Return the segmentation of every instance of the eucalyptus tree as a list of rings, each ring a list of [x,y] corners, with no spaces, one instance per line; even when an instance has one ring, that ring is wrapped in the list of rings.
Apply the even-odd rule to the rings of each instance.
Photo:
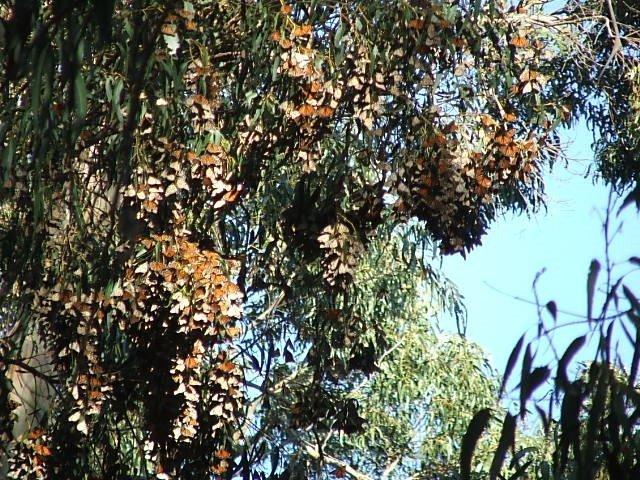
[[[517,411],[505,414],[503,427],[489,474],[489,478],[591,479],[632,479],[640,476],[640,401],[637,378],[640,358],[638,271],[640,260],[636,254],[627,259],[613,259],[613,247],[620,230],[625,228],[618,215],[625,212],[628,222],[637,221],[640,210],[640,164],[638,158],[640,107],[640,10],[634,2],[604,0],[600,1],[568,1],[554,14],[542,12],[539,18],[525,20],[538,26],[538,33],[552,39],[551,51],[562,52],[555,60],[557,65],[556,88],[565,93],[575,117],[585,119],[593,132],[596,174],[611,185],[611,194],[603,223],[604,254],[602,259],[593,259],[588,266],[585,287],[587,302],[583,315],[572,311],[570,321],[563,309],[562,292],[539,306],[538,335],[526,342],[524,335],[513,349],[505,373],[506,378],[519,370]],[[517,417],[525,418],[535,410],[548,438],[544,458],[537,462],[527,461],[528,448],[519,448],[515,438]],[[473,447],[491,415],[485,410],[477,413],[466,434],[466,446],[461,447],[461,474],[470,479]],[[509,457],[521,460],[518,470],[510,477],[501,477],[501,467]],[[580,331],[567,345],[559,346],[553,335],[560,330]],[[554,351],[556,360],[550,362],[538,354],[543,349]]]
[[[448,303],[441,280],[423,261],[432,259],[432,254],[415,256],[407,250],[407,237],[396,232],[389,235],[379,231],[357,266],[351,290],[353,310],[351,322],[343,326],[344,331],[327,341],[323,354],[335,357],[331,374],[324,383],[322,393],[313,381],[314,371],[307,363],[293,361],[303,354],[290,342],[290,361],[277,369],[266,391],[253,397],[252,408],[263,413],[247,427],[252,444],[265,444],[275,474],[275,464],[284,464],[286,478],[309,478],[318,472],[364,479],[389,478],[426,478],[437,474],[440,478],[451,477],[456,472],[461,437],[475,410],[484,406],[499,409],[496,399],[499,380],[481,349],[458,334],[447,334],[439,329],[439,313]],[[339,321],[340,311],[329,312],[332,321]],[[491,456],[487,453],[482,456],[487,464]],[[414,228],[410,234],[424,233]],[[342,411],[335,409],[340,404],[344,406]],[[357,331],[355,321],[361,324]]]
[[[564,28],[569,12],[545,13],[540,2],[525,2],[513,7],[500,1],[269,1],[17,0],[0,5],[1,30],[0,123],[0,265],[3,299],[2,369],[9,374],[0,396],[2,432],[12,478],[204,478],[209,475],[252,478],[287,476],[300,457],[288,447],[295,440],[315,462],[307,476],[324,476],[328,459],[322,447],[334,448],[335,437],[366,431],[362,409],[373,406],[348,395],[348,385],[371,388],[369,399],[385,399],[382,367],[400,360],[387,349],[402,332],[385,323],[395,318],[411,333],[425,320],[403,317],[404,300],[393,270],[385,291],[363,272],[376,243],[399,234],[403,249],[388,252],[425,275],[422,290],[433,310],[448,308],[461,315],[455,294],[437,275],[424,246],[443,254],[464,253],[478,245],[491,222],[502,209],[534,210],[543,200],[542,173],[561,151],[556,128],[598,105],[584,92],[616,93],[625,79],[602,90],[598,79],[577,76],[583,70],[559,68],[584,55]],[[47,391],[33,398],[39,410],[23,432],[14,432],[15,385],[26,379]],[[386,460],[360,451],[347,459],[374,472]],[[273,430],[273,413],[280,412],[285,432]],[[427,391],[420,398],[427,412],[435,397]],[[32,356],[52,358],[46,368]],[[415,226],[420,234],[402,234]],[[606,114],[597,117],[606,128]]]

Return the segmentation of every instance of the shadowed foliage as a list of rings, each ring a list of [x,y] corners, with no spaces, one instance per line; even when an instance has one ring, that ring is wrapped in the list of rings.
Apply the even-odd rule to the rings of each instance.
[[[442,335],[435,315],[450,313],[464,331],[464,312],[457,292],[436,269],[439,254],[466,253],[479,244],[494,218],[507,208],[531,213],[543,204],[543,171],[563,154],[556,129],[584,116],[597,127],[601,174],[621,187],[637,180],[629,131],[637,116],[635,76],[637,11],[620,1],[609,14],[605,4],[581,2],[551,13],[534,0],[514,6],[497,0],[411,1],[110,0],[14,0],[0,5],[0,284],[2,303],[0,422],[6,475],[10,478],[321,478],[325,476],[365,478],[445,478],[454,476],[459,454],[469,475],[472,449],[461,435],[476,409],[494,408],[498,382],[478,349],[463,338]],[[528,356],[522,384],[522,406],[550,373]],[[482,454],[484,471],[501,469],[486,448]],[[467,439],[476,441],[489,414],[485,411]],[[506,443],[498,440],[498,427],[490,439],[503,457]]]

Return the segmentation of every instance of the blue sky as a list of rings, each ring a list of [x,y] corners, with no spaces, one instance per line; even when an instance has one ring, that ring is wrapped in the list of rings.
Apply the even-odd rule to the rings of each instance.
[[[583,178],[593,156],[590,146],[593,138],[584,125],[580,125],[563,135],[563,140],[568,143],[569,164],[567,168],[558,163],[547,180],[548,209],[531,217],[509,214],[497,221],[486,236],[482,245],[470,253],[465,260],[459,256],[447,257],[442,264],[445,274],[456,283],[464,296],[468,312],[467,338],[480,344],[489,354],[494,367],[502,373],[508,357],[519,337],[526,331],[535,335],[538,319],[536,307],[514,297],[534,301],[532,285],[537,273],[545,269],[537,283],[541,304],[554,299],[560,310],[584,314],[586,310],[586,279],[591,258],[604,259],[604,239],[602,225],[610,189],[603,184],[594,184],[592,178]],[[613,243],[610,255],[615,262],[623,262],[633,255],[640,256],[640,218],[633,208],[627,208],[614,223],[623,222],[622,229]],[[560,347],[579,334],[579,327],[568,327],[557,334]],[[640,275],[629,278],[628,286],[640,292]],[[572,317],[558,313],[559,321],[569,321]],[[549,361],[551,352],[541,352]]]

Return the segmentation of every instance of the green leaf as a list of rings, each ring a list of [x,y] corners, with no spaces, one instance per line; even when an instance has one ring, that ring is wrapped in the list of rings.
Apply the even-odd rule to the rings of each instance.
[[[489,472],[490,479],[493,480],[497,478],[502,468],[508,449],[514,445],[515,441],[516,417],[507,412],[504,420],[500,436],[498,445],[496,448]]]
[[[570,447],[574,445],[578,446],[580,437],[580,424],[579,415],[581,402],[577,392],[573,391],[573,389],[569,389],[564,396],[562,403],[560,419],[561,435],[561,441],[558,449],[560,458],[559,461],[559,466],[561,470],[565,468],[567,464],[569,451]]]
[[[509,377],[512,371],[519,356],[525,337],[524,333],[518,341],[512,351],[508,359],[507,363],[501,384],[500,391],[501,396],[503,392]]]
[[[488,426],[491,416],[491,409],[486,408],[477,412],[472,419],[462,440],[460,455],[460,476],[461,480],[471,480],[472,460],[476,445],[479,439]]]
[[[528,478],[524,476],[524,475],[533,462],[533,460],[530,460],[526,462],[515,471],[509,478],[509,480],[517,480],[525,478]]]
[[[38,115],[40,109],[42,82],[43,71],[45,67],[45,64],[50,55],[49,49],[43,48],[40,52],[34,73],[33,71],[31,104],[31,108],[34,115]]]
[[[84,78],[79,71],[74,78],[74,104],[76,115],[76,121],[81,122],[85,117],[87,110],[87,90]]]
[[[528,454],[536,451],[537,450],[533,447],[528,447],[521,449],[516,453],[514,454],[509,466],[512,469],[519,465],[521,460]]]
[[[344,34],[344,26],[342,22],[341,21],[336,30],[334,38],[334,46],[338,48],[341,46],[342,39]]]
[[[520,389],[520,413],[523,420],[526,413],[526,404],[531,397],[534,391],[547,380],[550,374],[550,368],[546,367],[538,367],[530,371],[522,369],[523,371]]]
[[[118,78],[113,86],[111,102],[112,102],[112,109],[116,116],[120,125],[124,124],[124,120],[120,102],[120,98],[124,85],[122,78]]]
[[[635,385],[639,367],[640,367],[640,323],[638,317],[631,315],[630,316],[634,325],[636,330],[635,341],[632,343],[634,351],[633,356],[631,362],[631,366],[628,381],[628,385],[633,388]]]
[[[631,305],[634,311],[640,314],[640,302],[638,299],[630,289],[625,285],[623,285],[623,292],[625,296]]]
[[[591,322],[593,318],[593,304],[595,288],[598,275],[601,267],[599,262],[594,259],[590,265],[587,282],[587,314],[589,322]]]
[[[567,373],[567,369],[571,360],[575,355],[584,345],[586,341],[586,336],[583,335],[573,340],[562,356],[558,364],[556,380],[557,385],[564,389],[568,388],[569,382]]]
[[[13,159],[15,154],[16,148],[16,142],[14,138],[11,138],[7,143],[7,145],[2,148],[2,164],[3,182],[7,180],[13,164]]]
[[[635,203],[637,209],[640,210],[640,182],[635,187],[627,196],[620,207],[619,212],[621,211],[629,205]]]

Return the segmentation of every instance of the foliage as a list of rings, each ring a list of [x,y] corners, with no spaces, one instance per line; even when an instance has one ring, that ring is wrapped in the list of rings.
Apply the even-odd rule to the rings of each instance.
[[[457,468],[458,440],[475,408],[479,406],[495,406],[497,380],[478,347],[459,336],[444,335],[437,330],[434,315],[437,305],[427,299],[436,299],[437,291],[430,295],[428,289],[435,286],[419,262],[405,263],[402,259],[403,239],[396,233],[385,240],[382,234],[372,241],[366,255],[359,263],[351,293],[354,298],[354,318],[363,323],[361,338],[355,338],[353,331],[345,330],[340,338],[332,338],[325,355],[333,355],[352,372],[348,375],[334,375],[331,383],[324,384],[335,405],[344,402],[347,413],[352,406],[358,406],[357,415],[340,429],[341,416],[334,411],[325,413],[330,406],[320,403],[323,396],[309,380],[313,373],[308,367],[296,363],[277,372],[267,395],[255,397],[255,404],[269,402],[258,425],[254,426],[253,444],[264,437],[279,458],[289,456],[287,473],[293,478],[309,478],[320,460],[327,463],[326,471],[353,475],[357,478],[407,478],[420,475],[431,475],[435,471],[452,475]],[[313,431],[292,431],[291,426],[307,426],[313,421],[319,422]]]
[[[0,420],[13,478],[203,478],[211,476],[252,478],[325,475],[330,450],[348,475],[357,475],[349,461],[376,475],[398,459],[399,469],[416,467],[419,449],[430,457],[416,468],[448,468],[455,449],[428,442],[414,449],[410,429],[420,435],[456,435],[465,416],[454,420],[456,412],[487,405],[493,377],[480,369],[483,358],[462,340],[438,345],[418,298],[433,311],[451,310],[464,323],[456,292],[433,269],[434,253],[464,253],[478,244],[495,216],[506,207],[532,211],[543,202],[542,170],[560,154],[556,129],[584,111],[609,125],[587,107],[601,84],[558,65],[576,58],[577,50],[557,28],[566,14],[545,16],[537,3],[511,8],[499,1],[268,1],[16,0],[0,6],[3,74],[0,78],[0,252],[5,332],[0,351],[3,372],[12,368],[0,396]],[[439,410],[437,395],[458,393],[448,381],[432,392],[414,386],[393,401],[400,414],[391,420],[373,413],[390,396],[388,383],[403,380],[403,368],[430,385],[454,376],[469,392],[468,402]],[[33,396],[38,426],[14,433],[10,392],[26,374],[47,391]],[[417,360],[427,354],[422,339],[442,355],[452,354],[451,369],[434,371]],[[373,452],[375,427],[386,430],[383,441],[399,442],[391,457]],[[24,344],[53,360],[46,370],[25,351]],[[624,106],[624,96],[605,91],[612,105]],[[415,407],[430,420],[416,428]],[[366,399],[349,391],[361,383]],[[568,95],[583,84],[588,95]],[[616,128],[631,120],[613,116]]]
[[[600,20],[592,25],[584,24],[580,41],[588,47],[581,52],[581,57],[573,56],[573,67],[567,69],[566,85],[573,84],[573,88],[568,88],[576,98],[575,104],[580,105],[593,128],[596,138],[595,149],[601,175],[609,182],[620,188],[638,182],[640,169],[638,162],[638,143],[637,126],[640,113],[638,99],[638,52],[640,48],[640,40],[637,30],[640,23],[640,10],[632,1],[591,1],[587,2],[569,2],[566,15],[585,18],[591,16]]]
[[[565,90],[571,95],[579,113],[594,127],[596,154],[600,173],[622,196],[613,191],[604,226],[606,249],[604,262],[592,260],[586,282],[587,302],[586,314],[566,323],[560,321],[562,311],[554,299],[541,306],[537,338],[525,345],[524,336],[514,349],[505,372],[505,378],[511,374],[520,359],[519,398],[519,414],[524,420],[533,404],[550,441],[547,447],[548,458],[543,461],[525,463],[514,478],[566,479],[631,479],[639,476],[638,411],[637,370],[640,357],[640,337],[634,333],[638,327],[637,271],[638,257],[632,257],[626,262],[614,263],[610,257],[610,247],[618,228],[614,222],[615,215],[632,204],[640,208],[639,171],[636,154],[638,138],[638,56],[640,41],[637,34],[640,18],[638,9],[630,2],[569,2],[562,12],[569,27],[545,19],[543,23],[551,29],[566,28],[565,39],[572,33],[587,47],[584,52],[574,51],[568,58],[568,68],[558,77]],[[518,450],[514,435],[517,424],[512,413],[507,413],[500,441],[493,460],[497,468],[491,472],[491,478],[497,478],[510,449],[514,458],[529,449]],[[568,326],[575,327],[583,324],[587,329],[556,354],[556,362],[535,366],[537,353],[544,347],[556,351],[553,332]],[[547,380],[552,382],[548,394],[542,397],[535,393],[549,384]],[[582,359],[581,368],[576,368],[576,357]]]
[[[607,254],[606,279],[600,272],[600,262],[593,260],[587,281],[588,303],[587,314],[579,320],[561,321],[564,312],[552,300],[542,307],[537,337],[528,343],[522,355],[523,342],[519,343],[514,350],[506,372],[507,377],[520,357],[521,370],[518,390],[520,394],[519,413],[523,418],[529,414],[533,403],[550,444],[538,447],[539,452],[546,451],[546,460],[526,463],[516,478],[565,479],[635,479],[640,472],[638,435],[640,398],[637,385],[638,363],[640,356],[640,343],[638,339],[638,302],[636,289],[639,260],[634,256],[627,262],[613,264]],[[582,324],[587,333],[576,337],[558,352],[555,363],[543,363],[534,368],[537,353],[549,348],[555,351],[557,347],[553,333],[569,327],[573,329]],[[528,451],[513,441],[516,422],[510,422],[508,429],[503,430],[501,437],[513,451]],[[494,458],[504,462],[506,450],[497,449]],[[533,394],[544,387],[551,390],[543,396]],[[507,413],[505,418],[516,418]],[[544,381],[551,378],[551,384]]]

